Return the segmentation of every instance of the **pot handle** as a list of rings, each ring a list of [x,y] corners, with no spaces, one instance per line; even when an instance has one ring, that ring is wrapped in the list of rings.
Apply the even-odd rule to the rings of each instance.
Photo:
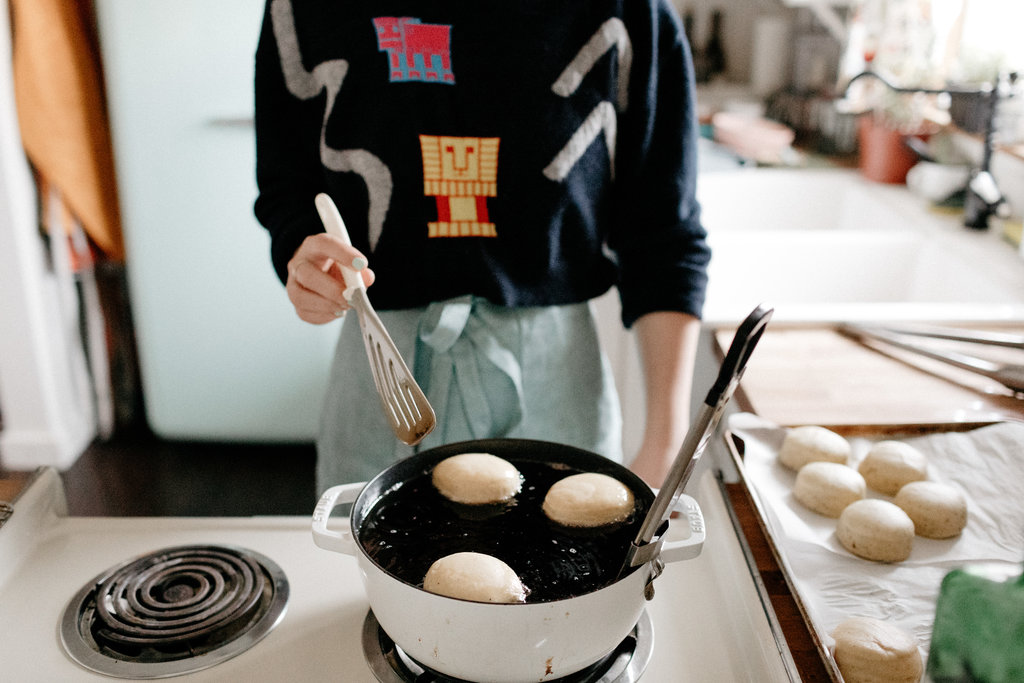
[[[329,530],[327,526],[332,510],[339,505],[353,502],[365,485],[365,482],[341,485],[329,488],[322,495],[315,508],[312,519],[312,531],[314,543],[321,548],[353,556],[357,555],[357,547],[351,531],[350,518],[337,518],[344,523],[344,529],[337,531]]]
[[[672,527],[680,528],[685,524],[690,532],[686,538],[675,540],[667,537],[662,545],[659,556],[664,563],[693,559],[700,555],[706,535],[704,519],[699,505],[695,499],[688,495],[681,493],[672,511],[679,513],[679,517],[670,521],[670,529],[665,536],[673,536]]]

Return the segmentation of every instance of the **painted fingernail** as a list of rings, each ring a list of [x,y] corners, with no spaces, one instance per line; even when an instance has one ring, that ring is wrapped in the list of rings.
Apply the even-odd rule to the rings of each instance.
[[[351,266],[353,270],[360,271],[366,268],[368,263],[365,257],[360,256],[353,259]]]
[[[342,309],[339,309],[334,311],[334,315],[336,318],[340,318],[344,316],[346,312],[346,311]]]

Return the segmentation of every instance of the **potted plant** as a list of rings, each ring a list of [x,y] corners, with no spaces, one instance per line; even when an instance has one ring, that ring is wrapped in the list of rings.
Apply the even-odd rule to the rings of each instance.
[[[877,182],[901,184],[905,182],[908,171],[918,162],[919,156],[907,143],[908,138],[918,138],[926,140],[941,128],[930,115],[933,105],[928,94],[897,92],[887,88],[875,95],[873,106],[861,114],[858,122],[859,168],[864,176]]]

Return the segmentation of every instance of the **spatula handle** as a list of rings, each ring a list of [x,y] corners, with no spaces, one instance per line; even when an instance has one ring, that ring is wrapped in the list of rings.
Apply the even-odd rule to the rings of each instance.
[[[330,196],[324,193],[318,193],[315,198],[315,204],[318,212],[328,234],[338,237],[348,246],[352,246],[351,240],[339,211]],[[347,288],[345,294],[346,299],[351,298],[351,289],[365,289],[365,285],[360,274],[347,265],[339,263]]]

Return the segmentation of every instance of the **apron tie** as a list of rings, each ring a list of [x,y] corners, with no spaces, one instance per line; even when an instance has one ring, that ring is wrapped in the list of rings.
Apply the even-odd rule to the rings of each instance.
[[[501,334],[494,321],[488,321],[484,302],[471,296],[465,296],[429,305],[422,319],[419,332],[419,341],[431,350],[428,354],[418,354],[415,372],[418,382],[423,374],[428,396],[447,432],[437,436],[446,443],[460,440],[505,437],[522,422],[524,412],[522,372],[515,354],[503,345],[500,340],[515,336]],[[465,428],[459,428],[454,410],[464,415]],[[421,367],[420,356],[429,359],[429,367]]]

